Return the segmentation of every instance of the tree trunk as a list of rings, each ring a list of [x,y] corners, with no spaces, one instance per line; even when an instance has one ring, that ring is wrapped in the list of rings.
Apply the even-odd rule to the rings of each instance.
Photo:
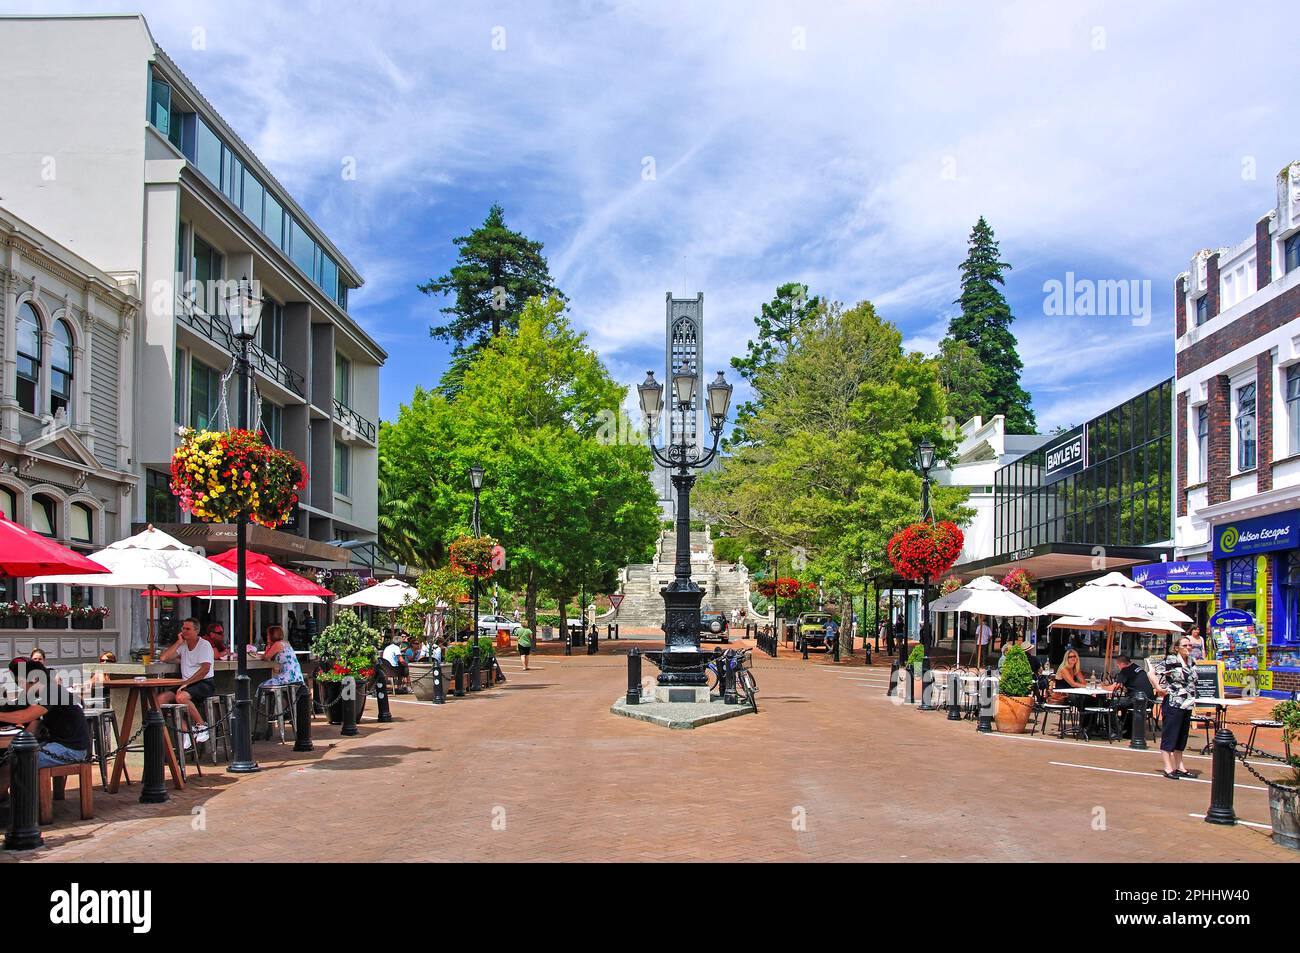
[[[535,634],[537,631],[537,602],[538,588],[535,570],[530,570],[528,574],[525,596],[525,616],[527,625]]]

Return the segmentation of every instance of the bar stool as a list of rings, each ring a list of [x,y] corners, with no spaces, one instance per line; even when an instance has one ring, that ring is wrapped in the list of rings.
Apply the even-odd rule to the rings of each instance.
[[[257,699],[257,708],[254,720],[254,735],[259,720],[264,718],[266,723],[266,740],[270,740],[272,719],[278,724],[280,742],[285,743],[285,722],[287,718],[291,723],[296,738],[298,730],[296,707],[296,693],[299,688],[303,688],[302,683],[278,684],[264,683],[258,686]]]
[[[187,753],[191,756],[199,776],[202,777],[201,762],[197,743],[193,742],[189,711],[188,705],[180,703],[169,703],[158,706],[169,735],[181,773],[182,781],[186,778]],[[182,737],[191,739],[189,749],[184,748]],[[183,719],[184,727],[180,726]]]
[[[224,760],[229,761],[231,756],[230,723],[230,715],[233,709],[234,694],[217,694],[204,699],[204,714],[210,733],[208,750],[213,766],[217,764],[217,747],[221,746]]]
[[[1261,728],[1274,729],[1279,729],[1283,727],[1282,722],[1270,719],[1252,719],[1250,723],[1252,727],[1248,739],[1245,752],[1247,756],[1251,755],[1255,749],[1255,742],[1258,730]]]
[[[93,709],[84,709],[84,715],[88,723],[91,745],[92,758],[99,763],[102,785],[106,792],[109,786],[107,765],[110,756],[114,755],[121,742],[115,711],[111,708]],[[127,785],[131,782],[124,763],[124,775]],[[108,744],[110,728],[112,737],[112,745]]]

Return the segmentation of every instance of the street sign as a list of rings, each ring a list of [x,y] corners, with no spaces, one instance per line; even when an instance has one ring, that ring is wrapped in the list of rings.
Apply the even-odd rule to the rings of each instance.
[[[624,599],[624,594],[617,593],[615,594],[611,594],[608,598],[613,609],[617,612]]]

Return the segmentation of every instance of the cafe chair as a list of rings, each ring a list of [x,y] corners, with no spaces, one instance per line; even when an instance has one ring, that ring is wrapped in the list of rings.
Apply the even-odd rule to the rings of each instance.
[[[1200,753],[1204,755],[1210,753],[1213,747],[1213,734],[1215,723],[1215,715],[1199,714],[1193,713],[1190,719],[1191,731],[1203,729],[1205,733],[1205,744]]]
[[[1105,739],[1110,743],[1117,739],[1120,735],[1115,699],[1110,699],[1106,705],[1093,705],[1084,708],[1083,713],[1086,718],[1091,718],[1094,724],[1099,721],[1104,725]],[[1084,740],[1090,740],[1091,736],[1088,731],[1085,720],[1081,734]]]
[[[66,783],[68,777],[77,777],[80,806],[80,816],[83,821],[94,818],[93,801],[93,762],[88,758],[79,763],[42,768],[38,771],[38,783],[39,823],[43,825],[53,824],[53,804],[54,800],[63,801],[65,797]]]
[[[99,763],[102,785],[105,791],[109,789],[108,762],[115,754],[121,743],[118,724],[115,711],[111,708],[84,710],[91,743],[91,758]],[[123,761],[123,765],[126,784],[131,783]],[[111,746],[109,742],[111,730]]]
[[[1038,727],[1038,720],[1040,713],[1042,718],[1042,728],[1044,735],[1048,733],[1051,717],[1056,716],[1058,720],[1057,731],[1059,737],[1064,738],[1067,732],[1073,730],[1073,724],[1075,710],[1073,706],[1049,701],[1051,694],[1051,688],[1036,685],[1034,689],[1034,707],[1032,716],[1034,720],[1030,733],[1033,734]]]
[[[277,722],[281,744],[286,741],[285,730],[286,719],[291,723],[296,738],[298,731],[296,705],[296,693],[303,683],[279,684],[263,684],[258,686],[256,713],[254,719],[254,735],[258,734],[257,727],[260,722],[265,722],[265,740],[271,740],[271,721]]]
[[[201,761],[198,746],[193,740],[188,705],[180,703],[168,703],[159,706],[176,758],[180,771],[182,780],[185,780],[187,762],[191,757],[198,775],[202,778]],[[183,742],[183,738],[189,738],[191,743],[187,751]]]
[[[1246,746],[1245,753],[1248,757],[1256,750],[1255,745],[1258,730],[1261,728],[1270,729],[1281,729],[1283,726],[1282,722],[1270,719],[1252,719],[1250,723],[1252,727],[1251,728]]]
[[[230,717],[234,703],[234,694],[217,694],[204,699],[204,716],[209,728],[210,736],[207,746],[212,765],[218,765],[217,755],[218,747],[222,748],[222,758],[228,762],[231,757]]]

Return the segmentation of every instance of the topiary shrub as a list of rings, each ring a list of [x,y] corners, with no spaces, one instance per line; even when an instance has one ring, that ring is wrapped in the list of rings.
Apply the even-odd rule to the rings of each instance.
[[[1012,645],[1005,650],[998,693],[1011,697],[1025,697],[1031,694],[1033,679],[1032,669],[1024,649],[1018,645]]]
[[[925,655],[923,646],[917,643],[912,649],[905,663],[907,667],[920,674],[922,665]]]

